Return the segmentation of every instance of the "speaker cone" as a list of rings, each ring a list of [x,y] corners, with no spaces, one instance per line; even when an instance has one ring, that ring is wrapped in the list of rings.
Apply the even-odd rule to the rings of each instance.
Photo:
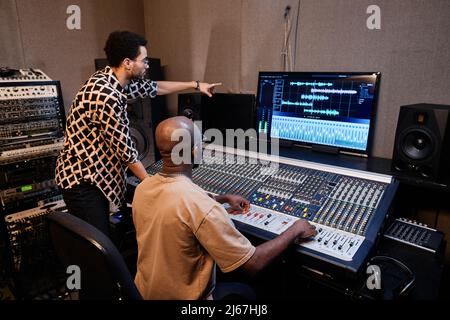
[[[150,144],[144,133],[143,134],[139,128],[134,127],[130,127],[130,131],[131,141],[132,139],[137,150],[139,154],[138,160],[141,161],[145,158],[149,156],[148,155],[150,151]]]
[[[434,150],[434,144],[433,140],[431,136],[427,131],[418,129],[414,129],[406,132],[401,140],[401,150],[403,151],[404,155],[413,160],[421,160],[425,159],[429,157],[433,154]]]

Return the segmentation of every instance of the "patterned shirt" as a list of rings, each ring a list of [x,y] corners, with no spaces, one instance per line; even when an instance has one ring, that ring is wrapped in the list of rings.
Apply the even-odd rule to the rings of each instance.
[[[62,189],[69,189],[83,181],[96,185],[110,202],[111,211],[117,211],[124,199],[126,184],[126,171],[128,163],[134,163],[138,161],[138,153],[130,136],[129,121],[127,114],[127,100],[142,97],[155,97],[157,92],[157,83],[150,80],[133,80],[123,89],[109,65],[103,70],[95,72],[77,93],[67,117],[67,125],[65,133],[64,146],[57,159],[55,177],[56,184]]]

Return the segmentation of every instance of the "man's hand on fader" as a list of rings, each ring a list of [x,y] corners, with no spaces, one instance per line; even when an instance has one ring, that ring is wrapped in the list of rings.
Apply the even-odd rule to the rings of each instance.
[[[250,206],[250,202],[246,199],[243,197],[239,195],[225,194],[226,195],[217,196],[215,197],[216,201],[217,201],[221,203],[227,203],[229,204],[229,208],[227,209],[228,213],[233,214],[238,214],[245,213],[249,210]]]

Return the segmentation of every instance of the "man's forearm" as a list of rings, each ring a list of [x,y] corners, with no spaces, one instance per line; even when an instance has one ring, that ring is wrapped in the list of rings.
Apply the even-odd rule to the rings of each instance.
[[[148,176],[148,174],[140,161],[136,161],[138,162],[127,164],[128,168],[132,171],[132,173],[142,181],[144,179]]]
[[[157,93],[159,95],[164,95],[173,93],[189,89],[194,89],[198,86],[197,85],[196,81],[183,82],[169,81],[157,81],[158,90]]]
[[[251,275],[255,275],[269,264],[285,250],[292,244],[296,237],[295,231],[294,233],[292,229],[288,229],[279,236],[260,245],[256,247],[255,253],[253,255],[242,267],[245,272]]]
[[[227,196],[223,195],[216,195],[218,196],[213,196],[213,199],[222,204],[227,202]]]

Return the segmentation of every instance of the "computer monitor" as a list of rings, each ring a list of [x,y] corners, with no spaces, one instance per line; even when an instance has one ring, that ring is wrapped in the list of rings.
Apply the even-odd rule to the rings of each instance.
[[[369,154],[374,123],[379,83],[381,74],[376,72],[260,72],[258,80],[257,101],[257,131],[264,134],[270,139],[277,138],[281,141],[289,141],[295,144],[338,152],[346,152],[365,156]]]

